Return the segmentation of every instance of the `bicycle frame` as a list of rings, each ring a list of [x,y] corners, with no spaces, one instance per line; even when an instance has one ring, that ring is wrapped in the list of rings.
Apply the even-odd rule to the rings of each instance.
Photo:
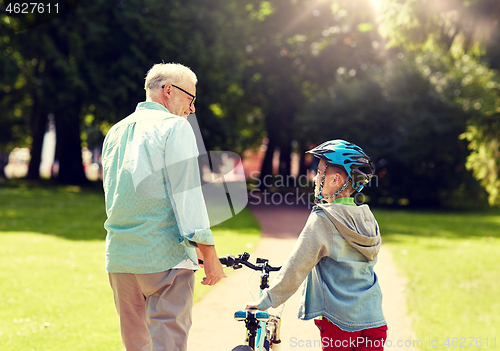
[[[231,351],[267,351],[271,350],[275,351],[279,351],[281,346],[280,333],[281,320],[279,316],[271,315],[267,312],[263,311],[253,311],[242,310],[235,312],[234,317],[237,321],[245,321],[246,333],[245,345],[239,345]],[[255,265],[248,261],[250,255],[246,252],[236,258],[230,254],[226,257],[220,258],[221,263],[226,266],[235,269],[239,269],[244,265],[254,270],[261,271],[260,280],[260,297],[262,296],[263,290],[269,287],[269,273],[272,271],[278,271],[281,267],[274,267],[268,264],[268,260],[258,258]]]

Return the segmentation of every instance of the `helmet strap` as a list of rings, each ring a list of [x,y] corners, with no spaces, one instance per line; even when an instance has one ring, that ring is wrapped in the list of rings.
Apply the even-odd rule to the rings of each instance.
[[[333,195],[330,197],[336,197],[340,194],[351,184],[351,180],[349,178],[342,186],[341,188],[337,190],[337,192]]]
[[[326,164],[325,169],[322,176],[320,183],[320,188],[319,186],[318,194],[315,198],[314,203],[316,204],[321,203],[327,203],[327,201],[325,201],[329,198],[324,198],[322,193],[326,177],[326,171],[328,167],[328,164]]]
[[[314,200],[315,204],[324,204],[328,203],[327,199],[335,198],[340,194],[351,184],[351,180],[349,178],[333,195],[326,197],[324,197],[322,193],[326,177],[326,171],[328,167],[327,163],[326,166],[322,176],[319,189],[318,194]]]

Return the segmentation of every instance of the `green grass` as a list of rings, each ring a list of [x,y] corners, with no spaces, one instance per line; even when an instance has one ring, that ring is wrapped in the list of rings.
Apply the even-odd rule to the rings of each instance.
[[[0,351],[43,350],[122,350],[118,321],[108,280],[104,269],[105,231],[102,226],[105,219],[103,194],[99,189],[82,189],[75,187],[32,187],[17,183],[16,186],[0,185]],[[260,232],[259,225],[246,209],[232,219],[213,228],[216,245],[219,255],[250,250],[258,241]],[[210,288],[200,286],[202,272],[196,276],[195,299],[199,300],[202,294]]]
[[[103,195],[100,189],[82,189],[75,187],[31,187],[17,182],[14,186],[0,185],[0,351],[47,350],[122,350],[118,322],[108,281],[104,269],[105,232],[102,225],[105,219]],[[500,210],[478,213],[454,212],[417,212],[376,210],[375,214],[382,230],[384,244],[389,247],[397,264],[409,279],[408,292],[408,305],[414,320],[413,328],[423,345],[422,350],[443,350],[453,346],[453,341],[458,346],[466,337],[467,350],[486,349],[486,337],[491,349],[495,339],[500,348],[500,336],[497,331],[500,324],[500,273]],[[259,226],[246,209],[233,219],[213,228],[218,254],[237,253],[252,249],[259,239]],[[195,300],[199,299],[208,288],[200,285],[201,273],[197,273]],[[482,347],[470,346],[473,337],[482,337]],[[439,347],[430,347],[427,341],[439,339]],[[443,345],[448,337],[450,346]]]
[[[0,236],[0,265],[3,269],[0,273],[0,350],[120,350],[120,340],[117,320],[106,276],[103,270],[102,241],[85,241],[79,242],[66,240],[59,237],[27,232],[3,232]]]
[[[500,272],[500,211],[490,211],[481,213],[447,212],[434,213],[378,210],[375,214],[381,228],[384,244],[391,250],[397,265],[409,279],[408,290],[408,308],[414,318],[413,327],[418,339],[423,341],[422,350],[441,350],[466,345],[468,350],[480,350],[486,348],[486,337],[491,348],[495,346],[500,347],[500,336],[498,327],[500,326]],[[429,340],[439,340],[439,348],[429,346]],[[444,344],[447,338],[450,346]]]

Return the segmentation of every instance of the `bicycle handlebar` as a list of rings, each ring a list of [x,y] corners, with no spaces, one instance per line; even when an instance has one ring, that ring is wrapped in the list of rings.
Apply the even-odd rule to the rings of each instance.
[[[278,271],[282,268],[279,266],[275,267],[268,264],[268,260],[266,259],[257,258],[256,265],[248,261],[250,254],[246,253],[241,254],[236,257],[233,255],[228,255],[225,257],[220,257],[219,260],[221,263],[227,267],[232,267],[233,269],[237,269],[242,268],[242,264],[253,270],[260,271],[264,270],[268,272],[273,271]],[[199,264],[203,264],[203,261],[199,260]]]

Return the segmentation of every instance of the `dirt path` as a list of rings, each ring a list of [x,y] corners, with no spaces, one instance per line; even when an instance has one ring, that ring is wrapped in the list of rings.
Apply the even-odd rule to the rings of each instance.
[[[254,274],[249,278],[251,271],[244,268],[234,272],[221,283],[217,285],[193,307],[193,326],[191,330],[188,345],[189,351],[226,351],[241,343],[244,337],[244,324],[233,319],[234,312],[244,308],[246,302],[254,300],[248,292],[247,280],[251,286],[254,297],[258,296],[259,274]],[[253,252],[250,260],[260,257],[269,259],[272,265],[279,265],[285,261],[311,210],[306,207],[292,206],[254,206],[250,208],[261,225],[263,237]],[[412,350],[408,347],[397,348],[397,340],[405,341],[415,339],[411,330],[411,321],[406,312],[406,298],[404,293],[406,281],[400,276],[394,266],[390,252],[383,246],[376,269],[384,297],[383,304],[384,313],[389,327],[388,338],[393,346],[389,349]],[[285,305],[282,316],[282,351],[301,349],[312,351],[321,350],[318,330],[311,321],[302,321],[297,318],[297,308],[299,304],[301,289],[299,289]],[[273,314],[281,311],[281,307],[276,310],[270,310]]]

